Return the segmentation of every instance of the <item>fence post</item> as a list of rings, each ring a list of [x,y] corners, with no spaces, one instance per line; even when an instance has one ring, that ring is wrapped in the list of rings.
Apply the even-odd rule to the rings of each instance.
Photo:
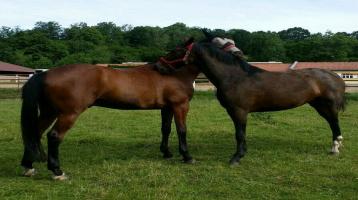
[[[19,76],[20,75],[16,74],[16,80],[18,92],[20,89],[20,81]]]

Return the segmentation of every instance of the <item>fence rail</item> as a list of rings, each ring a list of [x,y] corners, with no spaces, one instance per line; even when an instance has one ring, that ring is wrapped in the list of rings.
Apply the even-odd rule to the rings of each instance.
[[[0,88],[11,88],[20,90],[29,78],[29,76],[19,75],[8,75],[4,74],[6,75],[0,75]],[[215,86],[211,83],[203,73],[202,74],[201,72],[195,81],[195,90],[214,90]],[[350,79],[345,79],[346,85],[346,92],[358,92],[358,81]],[[134,66],[130,66],[128,67],[132,67]]]
[[[29,78],[28,76],[14,75],[0,75],[0,88],[15,88],[20,89],[26,82]]]

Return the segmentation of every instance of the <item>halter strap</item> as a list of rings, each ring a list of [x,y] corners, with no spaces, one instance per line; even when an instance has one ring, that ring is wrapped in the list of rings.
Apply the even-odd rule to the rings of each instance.
[[[225,51],[229,51],[233,48],[236,47],[235,44],[229,43],[229,42],[225,44],[221,49]]]
[[[166,65],[175,70],[176,69],[173,65],[178,63],[180,62],[184,62],[184,63],[186,62],[189,55],[192,50],[194,43],[192,43],[188,45],[185,48],[187,49],[185,55],[181,58],[180,58],[173,60],[170,61],[164,58],[165,57],[160,57],[159,62],[161,62],[161,63]]]

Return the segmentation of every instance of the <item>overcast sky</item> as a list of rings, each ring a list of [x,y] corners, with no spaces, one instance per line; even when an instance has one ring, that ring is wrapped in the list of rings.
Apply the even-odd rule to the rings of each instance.
[[[32,28],[36,21],[55,21],[60,23],[63,27],[67,27],[71,24],[81,22],[85,22],[90,25],[94,25],[100,22],[113,22],[119,25],[130,24],[134,26],[144,25],[165,27],[180,21],[191,27],[193,26],[211,28],[211,29],[218,28],[227,30],[235,28],[244,29],[250,31],[278,31],[297,26],[307,29],[313,33],[318,32],[324,33],[328,30],[335,32],[347,32],[358,31],[358,0],[244,0],[170,0],[78,0],[0,0],[0,26],[6,26],[13,27],[18,26],[23,29],[27,29]]]

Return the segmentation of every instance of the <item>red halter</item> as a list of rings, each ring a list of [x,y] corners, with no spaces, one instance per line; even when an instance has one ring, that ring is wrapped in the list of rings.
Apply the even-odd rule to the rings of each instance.
[[[192,50],[194,43],[192,43],[188,45],[185,48],[187,49],[185,55],[181,58],[169,61],[164,58],[165,57],[160,57],[159,62],[168,66],[171,68],[175,69],[176,68],[172,65],[182,62],[186,63],[184,62],[186,62],[188,57]]]

